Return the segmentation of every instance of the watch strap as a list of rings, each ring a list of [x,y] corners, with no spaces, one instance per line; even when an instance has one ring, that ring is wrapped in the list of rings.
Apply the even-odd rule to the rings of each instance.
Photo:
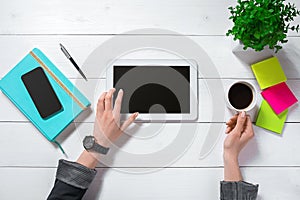
[[[98,153],[106,155],[108,152],[109,150],[110,149],[101,145],[96,142],[95,142],[93,147],[94,148],[90,149]]]

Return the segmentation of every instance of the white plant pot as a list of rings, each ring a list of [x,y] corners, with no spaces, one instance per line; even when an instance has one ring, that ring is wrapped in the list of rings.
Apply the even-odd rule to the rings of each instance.
[[[258,62],[264,60],[273,56],[275,56],[275,54],[274,50],[269,49],[269,47],[265,47],[262,51],[255,51],[255,50],[251,48],[247,48],[245,51],[243,48],[244,46],[241,41],[233,41],[232,46],[232,52],[242,61],[250,65]]]

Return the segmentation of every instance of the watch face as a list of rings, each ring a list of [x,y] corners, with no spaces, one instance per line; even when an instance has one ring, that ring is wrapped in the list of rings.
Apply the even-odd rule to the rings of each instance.
[[[95,141],[93,136],[86,136],[84,139],[83,144],[84,142],[84,147],[87,149],[91,149],[94,145]]]

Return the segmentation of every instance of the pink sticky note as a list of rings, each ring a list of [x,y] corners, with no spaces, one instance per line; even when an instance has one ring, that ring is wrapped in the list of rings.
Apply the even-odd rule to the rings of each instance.
[[[288,108],[294,104],[298,101],[294,95],[285,82],[278,84],[271,87],[265,90],[261,93],[264,99],[266,100],[277,115],[281,113]]]

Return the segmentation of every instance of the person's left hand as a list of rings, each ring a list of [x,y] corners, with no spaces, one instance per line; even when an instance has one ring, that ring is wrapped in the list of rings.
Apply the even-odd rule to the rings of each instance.
[[[98,100],[96,117],[94,127],[94,137],[96,138],[96,142],[103,146],[108,147],[110,143],[116,140],[126,129],[130,124],[132,124],[138,115],[138,113],[133,113],[121,126],[120,121],[120,114],[121,106],[123,95],[123,89],[119,90],[115,103],[114,108],[112,105],[112,97],[115,91],[114,87],[108,91],[103,93]]]

